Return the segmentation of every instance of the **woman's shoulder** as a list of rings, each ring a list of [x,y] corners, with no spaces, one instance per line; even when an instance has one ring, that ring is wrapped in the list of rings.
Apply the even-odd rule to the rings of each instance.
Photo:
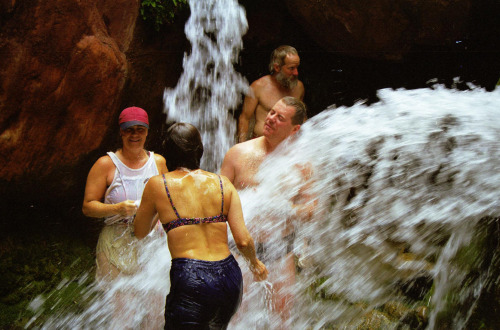
[[[211,186],[213,190],[214,194],[216,192],[220,194],[220,189],[222,188],[223,193],[226,198],[230,198],[234,190],[234,186],[231,182],[225,175],[213,173],[211,172],[205,172],[207,176],[211,179],[212,184]],[[217,186],[219,188],[214,188]]]
[[[154,159],[157,167],[160,173],[164,173],[168,172],[168,171],[165,158],[161,155],[156,153],[154,153]]]
[[[162,174],[158,174],[160,175],[155,175],[148,179],[147,185],[153,188],[162,188],[164,183]]]
[[[220,178],[222,180],[226,179],[227,181],[227,177],[221,174],[216,173],[208,171],[202,170],[200,170],[202,174],[215,180],[219,181]]]
[[[226,193],[232,192],[235,188],[232,182],[224,175],[220,174],[219,176],[222,182],[224,191]]]
[[[153,153],[154,155],[155,161],[159,162],[160,161],[165,162],[165,158],[161,155],[157,153]]]
[[[225,187],[227,183],[231,184],[228,178],[223,175],[199,169],[193,172],[192,171],[193,175],[198,176],[198,180],[194,180],[200,182],[204,181],[214,183],[216,183],[218,186],[222,180],[222,182]]]
[[[102,168],[114,168],[115,166],[110,156],[106,154],[106,155],[101,156],[95,163],[94,166]]]

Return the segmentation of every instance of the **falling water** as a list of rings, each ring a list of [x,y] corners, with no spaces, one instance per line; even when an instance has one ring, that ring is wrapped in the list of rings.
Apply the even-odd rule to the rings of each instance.
[[[241,95],[247,91],[248,85],[247,80],[234,70],[233,65],[238,59],[239,52],[243,46],[242,37],[248,27],[244,9],[234,0],[205,0],[203,1],[189,1],[191,15],[185,27],[185,33],[191,44],[191,51],[189,55],[185,55],[183,63],[184,71],[175,89],[167,89],[164,93],[164,110],[169,121],[187,122],[192,124],[200,130],[205,149],[201,167],[214,172],[218,170],[225,153],[234,142],[236,127],[234,119],[230,111],[235,109],[241,101]]]

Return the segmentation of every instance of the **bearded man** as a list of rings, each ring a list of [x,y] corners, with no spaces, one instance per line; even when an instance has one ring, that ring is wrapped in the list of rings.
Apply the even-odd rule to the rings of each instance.
[[[296,49],[288,45],[284,45],[277,48],[272,52],[269,66],[270,74],[260,78],[253,82],[250,86],[250,92],[245,97],[241,114],[238,120],[238,141],[243,142],[249,139],[261,136],[263,135],[264,123],[268,113],[273,106],[281,99],[286,96],[291,96],[303,101],[305,92],[303,83],[298,78],[298,68],[300,64],[300,58]],[[255,120],[252,132],[249,128],[250,123],[254,117]]]

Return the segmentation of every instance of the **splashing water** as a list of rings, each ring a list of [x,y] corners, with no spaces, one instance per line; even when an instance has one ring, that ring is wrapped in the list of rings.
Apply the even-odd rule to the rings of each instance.
[[[52,329],[162,329],[164,322],[164,308],[165,298],[169,290],[170,284],[168,275],[171,263],[170,255],[163,230],[155,230],[148,237],[141,241],[136,241],[138,254],[137,262],[141,269],[134,275],[120,276],[112,282],[107,284],[93,281],[94,274],[86,273],[75,279],[68,279],[61,282],[56,290],[47,295],[40,295],[33,300],[29,307],[35,314],[24,327],[27,328]],[[74,301],[74,305],[69,305],[64,301],[73,296],[77,297],[80,301]],[[90,277],[92,280],[90,285],[85,283]],[[78,282],[77,286],[71,286],[72,282]],[[51,315],[45,319],[44,315]]]
[[[370,106],[359,104],[349,108],[327,109],[304,124],[296,138],[286,142],[262,164],[258,174],[259,187],[241,192],[245,219],[253,236],[259,232],[274,233],[270,237],[271,251],[283,250],[288,242],[281,238],[287,219],[292,219],[295,229],[295,251],[302,269],[293,288],[296,296],[291,329],[361,326],[364,314],[394,302],[404,302],[407,306],[428,305],[432,311],[428,324],[429,329],[452,325],[456,330],[466,326],[472,308],[463,310],[463,306],[472,306],[486,280],[485,273],[472,284],[469,275],[482,256],[480,252],[470,248],[478,245],[478,233],[485,220],[500,215],[499,193],[500,189],[500,89],[490,93],[478,88],[461,92],[434,85],[434,89],[404,90],[381,90],[377,93],[381,101]],[[291,206],[301,188],[318,203],[310,220],[297,217]],[[254,328],[266,315],[249,315],[238,328]],[[410,299],[407,294],[423,280],[430,282],[420,297]],[[258,306],[260,297],[252,297],[248,304]],[[280,328],[281,323],[271,323],[271,328]],[[304,168],[311,177],[304,181]],[[434,288],[431,301],[430,287],[433,282]],[[270,269],[279,273],[281,269]]]
[[[233,64],[237,61],[242,45],[242,37],[248,27],[244,10],[235,0],[211,0],[197,1],[189,1],[191,15],[185,27],[185,33],[192,46],[191,53],[184,57],[183,65],[184,71],[175,89],[164,90],[164,111],[167,115],[168,120],[191,123],[200,131],[205,148],[204,156],[202,160],[201,168],[211,171],[216,172],[221,164],[222,158],[233,143],[236,130],[235,121],[230,111],[235,109],[241,101],[241,95],[248,90],[248,81],[233,69]]]

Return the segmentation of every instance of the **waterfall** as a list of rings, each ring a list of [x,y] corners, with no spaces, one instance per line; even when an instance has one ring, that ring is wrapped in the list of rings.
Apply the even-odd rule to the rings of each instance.
[[[237,62],[239,53],[243,45],[242,38],[248,27],[244,9],[234,0],[211,0],[195,1],[189,1],[191,15],[185,26],[186,37],[191,42],[191,53],[184,56],[183,65],[184,70],[175,89],[166,89],[164,93],[164,109],[168,121],[187,122],[197,127],[201,134],[205,149],[200,168],[213,172],[217,172],[227,150],[235,143],[236,123],[231,113],[241,103],[241,96],[248,90],[248,84],[245,78],[234,70],[233,63]]]

